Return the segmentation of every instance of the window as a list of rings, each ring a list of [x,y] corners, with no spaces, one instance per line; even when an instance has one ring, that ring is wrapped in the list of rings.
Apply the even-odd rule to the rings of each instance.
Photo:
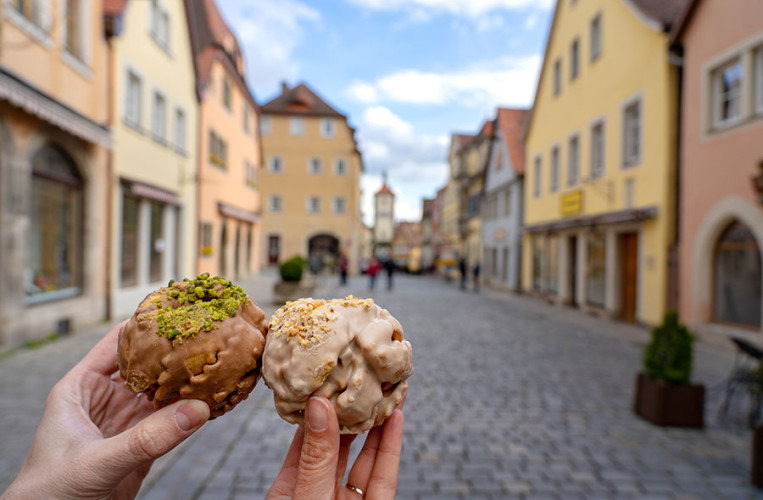
[[[748,326],[759,329],[761,325],[761,253],[756,239],[750,228],[738,220],[734,220],[723,232],[715,244],[713,293],[714,303],[714,320],[722,322]]]
[[[334,138],[336,130],[335,129],[335,120],[332,118],[322,118],[321,121],[321,133],[322,137],[327,138]]]
[[[541,189],[542,181],[541,177],[542,173],[541,166],[542,168],[541,162],[541,158],[539,155],[535,160],[534,170],[533,174],[534,180],[533,193],[535,197],[539,197],[541,193]]]
[[[587,239],[586,279],[587,295],[587,302],[591,305],[599,307],[604,307],[605,303],[606,250],[606,237],[602,234],[590,234]]]
[[[561,65],[561,59],[557,59],[554,64],[553,87],[553,94],[558,95],[561,91],[561,74],[562,70]]]
[[[321,209],[320,197],[316,196],[310,196],[307,200],[307,209],[308,213],[315,214],[320,213]]]
[[[10,0],[10,7],[23,16],[27,20],[37,27],[41,27],[45,24],[44,19],[46,14],[45,9],[48,2],[44,0]]]
[[[551,155],[550,189],[551,192],[557,192],[559,185],[559,158],[560,154],[558,145],[552,148]]]
[[[334,165],[334,171],[335,175],[346,175],[347,171],[346,161],[343,159],[336,159]]]
[[[283,172],[284,166],[282,158],[278,156],[270,157],[269,164],[269,172],[275,174],[279,174]]]
[[[125,112],[125,121],[132,126],[140,128],[141,124],[142,83],[140,77],[132,71],[128,69],[127,74],[126,89]]]
[[[590,176],[591,180],[592,180],[602,177],[604,173],[604,122],[600,121],[592,126],[591,133],[591,153]]]
[[[64,28],[65,32],[64,38],[66,51],[80,60],[84,60],[87,43],[85,39],[87,32],[87,16],[90,14],[83,9],[83,0],[66,0],[65,6],[66,12],[66,16]]]
[[[503,205],[503,216],[507,216],[511,214],[511,192],[512,186],[507,186],[503,191],[503,198],[504,196]]]
[[[576,38],[572,43],[570,50],[570,77],[572,81],[577,78],[579,74],[579,44],[580,46],[579,38]]]
[[[536,234],[532,236],[532,286],[535,291],[540,291],[542,287],[542,271],[543,253],[542,240],[540,235]]]
[[[738,58],[717,69],[713,73],[713,114],[715,126],[725,126],[739,119],[741,115],[741,90],[743,74],[741,60]]]
[[[180,153],[186,153],[186,119],[184,110],[179,107],[175,109],[175,150]]]
[[[755,55],[755,80],[754,84],[756,96],[756,108],[758,113],[763,113],[763,45],[757,48]]]
[[[164,238],[164,222],[163,217],[165,205],[159,202],[151,200],[150,203],[150,243],[149,280],[151,282],[161,281],[164,276],[164,253],[166,245]]]
[[[250,111],[249,104],[245,102],[243,106],[243,110],[242,114],[243,118],[243,129],[245,133],[249,133],[250,131]]]
[[[641,143],[642,139],[641,134],[642,127],[641,124],[642,120],[641,115],[641,100],[637,99],[626,106],[624,110],[623,123],[623,166],[628,167],[640,163],[641,159]]]
[[[558,294],[559,270],[559,238],[555,236],[549,236],[547,239],[547,250],[546,254],[547,260],[547,275],[548,291],[553,294]]]
[[[227,169],[227,142],[217,135],[214,131],[210,131],[210,141],[209,150],[211,163],[223,169]]]
[[[30,225],[27,232],[26,292],[28,296],[43,300],[78,294],[81,288],[83,212],[83,181],[73,161],[62,150],[48,146],[39,150],[32,159],[31,197],[29,201]]]
[[[268,235],[268,264],[277,264],[280,259],[280,235]]]
[[[568,178],[568,186],[573,186],[577,184],[579,180],[579,138],[577,135],[569,138],[569,145]]]
[[[124,287],[137,285],[138,279],[138,243],[139,239],[138,235],[139,213],[139,199],[126,193],[123,198],[122,209],[122,221],[121,254],[120,263],[121,267],[120,276],[120,286]]]
[[[166,100],[163,94],[159,92],[154,92],[153,103],[152,126],[152,132],[154,140],[164,143],[166,140]]]
[[[600,57],[602,50],[602,43],[601,20],[601,14],[597,14],[590,23],[590,34],[591,46],[590,58],[592,62]]]
[[[260,115],[260,131],[261,135],[269,135],[272,131],[272,121],[270,116]]]
[[[169,51],[169,34],[170,28],[169,15],[167,10],[161,6],[159,0],[151,0],[150,15],[150,32],[151,36],[158,45],[166,51]]]
[[[245,184],[250,187],[256,188],[258,181],[258,171],[256,166],[246,161],[245,164]]]
[[[300,117],[291,117],[290,120],[290,134],[294,136],[304,136],[304,118]]]
[[[281,195],[270,195],[268,198],[268,208],[269,212],[276,213],[283,211],[283,203]]]
[[[222,101],[224,106],[228,111],[232,111],[232,91],[231,86],[229,80],[227,76],[223,76],[222,87]]]
[[[312,175],[320,175],[322,172],[322,161],[318,158],[310,158],[308,161],[308,173]]]
[[[332,210],[334,214],[346,214],[346,198],[342,197],[334,197],[332,204]]]
[[[201,223],[200,240],[200,252],[202,256],[208,256],[212,255],[213,251],[212,242],[212,223],[208,222]]]

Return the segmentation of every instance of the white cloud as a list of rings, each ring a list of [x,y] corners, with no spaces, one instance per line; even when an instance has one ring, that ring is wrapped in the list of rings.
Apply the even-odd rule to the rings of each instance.
[[[491,107],[497,104],[521,106],[525,106],[531,103],[542,58],[540,54],[521,58],[503,58],[460,70],[439,73],[422,71],[413,69],[399,71],[381,77],[374,82],[356,81],[346,91],[350,97],[367,104],[385,102],[395,102],[408,104],[431,105],[463,104],[474,107]]]
[[[346,0],[353,4],[373,10],[400,11],[404,12],[418,9],[438,13],[447,13],[452,15],[476,18],[481,17],[486,14],[501,10],[512,10],[530,8],[538,8],[547,9],[552,6],[554,0]]]
[[[246,57],[247,80],[250,86],[256,88],[267,88],[276,87],[280,80],[295,80],[299,75],[299,66],[291,55],[301,40],[305,23],[319,23],[322,17],[317,10],[297,0],[226,0],[217,4],[239,40]]]
[[[537,12],[533,12],[526,18],[524,22],[524,26],[525,30],[530,31],[537,26],[538,22],[539,22],[540,18]]]

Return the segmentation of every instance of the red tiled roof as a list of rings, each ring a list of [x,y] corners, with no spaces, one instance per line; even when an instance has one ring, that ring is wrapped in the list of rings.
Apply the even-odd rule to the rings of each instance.
[[[106,16],[116,16],[122,14],[127,4],[127,0],[103,0],[103,11]]]
[[[525,117],[527,113],[527,109],[503,108],[498,108],[496,120],[499,128],[503,134],[509,150],[513,167],[517,174],[524,174],[524,143],[522,139],[522,129]]]
[[[394,194],[391,190],[387,185],[385,182],[382,187],[377,191],[376,195],[383,194],[390,194],[394,196]]]
[[[345,115],[339,112],[330,105],[305,84],[300,82],[297,86],[290,88],[284,83],[281,94],[262,106],[263,112],[277,114],[294,114],[345,118]]]

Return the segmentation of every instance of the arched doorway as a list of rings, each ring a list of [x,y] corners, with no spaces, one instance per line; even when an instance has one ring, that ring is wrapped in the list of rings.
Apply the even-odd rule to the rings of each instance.
[[[339,239],[329,234],[319,234],[312,237],[308,240],[308,260],[311,271],[317,273],[326,268],[333,270],[337,261],[339,253]]]
[[[760,249],[754,235],[746,225],[738,221],[734,221],[724,231],[719,238],[715,248],[714,261],[713,306],[714,317],[716,321],[755,327],[761,327],[761,258]]]

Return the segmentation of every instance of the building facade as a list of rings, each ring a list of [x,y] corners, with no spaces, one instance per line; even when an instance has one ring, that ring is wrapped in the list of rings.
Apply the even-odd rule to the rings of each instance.
[[[103,34],[102,4],[95,1],[69,2],[61,0],[43,2],[6,1],[0,10],[0,186],[0,351],[54,333],[66,333],[103,320],[106,315],[106,281],[108,265],[107,217],[103,207],[107,206],[109,152],[112,140],[108,125],[108,53]]]
[[[763,309],[762,298],[761,249],[763,245],[763,71],[763,5],[759,2],[704,0],[692,1],[671,35],[672,41],[683,54],[680,201],[680,311],[682,319],[703,333],[743,334],[761,331]]]
[[[660,322],[668,305],[669,253],[675,243],[675,206],[678,102],[677,69],[669,61],[667,32],[686,2],[679,0],[652,2],[644,0],[593,0],[582,2],[559,0],[556,5],[534,103],[525,130],[526,163],[525,182],[525,232],[523,258],[523,285],[527,291],[546,296],[555,301],[626,320],[652,324]]]
[[[200,103],[198,136],[199,154],[198,225],[198,271],[239,279],[255,274],[261,265],[259,252],[261,228],[259,179],[262,162],[262,152],[259,125],[259,108],[247,85],[243,58],[238,41],[222,17],[213,0],[186,0],[185,4],[188,17],[195,62],[197,91]]]
[[[121,8],[107,13],[106,35],[110,37],[112,58],[111,69],[114,148],[111,202],[111,311],[116,318],[131,315],[136,306],[147,294],[170,280],[193,275],[196,270],[198,147],[197,143],[198,113],[194,61],[185,9],[181,2],[162,0],[121,2]]]
[[[435,199],[422,199],[422,206],[421,231],[421,266],[422,272],[430,272],[434,267],[435,262],[434,213]]]
[[[484,250],[482,271],[483,281],[493,287],[515,291],[520,291],[520,281],[524,184],[524,149],[522,141],[522,126],[526,111],[521,109],[498,108],[490,148],[488,164],[484,172],[484,191],[482,209],[482,243]]]
[[[317,267],[333,267],[341,251],[349,257],[350,272],[356,272],[359,264],[362,233],[360,177],[362,173],[362,160],[354,135],[346,116],[338,112],[304,83],[291,88],[284,82],[281,94],[262,106],[262,137],[266,165],[260,179],[266,214],[263,221],[263,241],[261,252],[264,262],[273,265],[298,254],[309,259]]]
[[[374,224],[373,228],[374,242],[374,256],[381,259],[386,259],[390,258],[391,252],[391,248],[395,235],[395,229],[394,208],[395,196],[393,191],[389,187],[385,179],[382,186],[374,195]]]

